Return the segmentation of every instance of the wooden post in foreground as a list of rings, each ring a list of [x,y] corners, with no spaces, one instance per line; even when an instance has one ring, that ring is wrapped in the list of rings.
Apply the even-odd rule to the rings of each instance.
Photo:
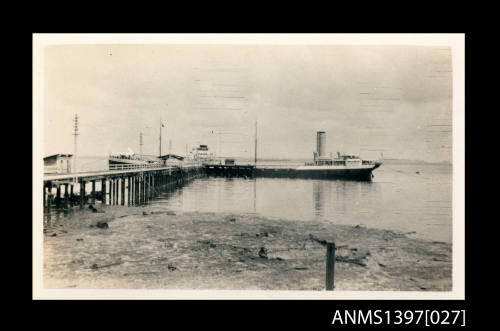
[[[328,291],[332,291],[334,287],[334,276],[335,254],[335,243],[327,243],[326,265],[326,290]]]

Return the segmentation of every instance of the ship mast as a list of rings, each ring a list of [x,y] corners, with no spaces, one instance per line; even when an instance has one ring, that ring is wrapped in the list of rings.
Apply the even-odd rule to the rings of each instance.
[[[254,162],[256,168],[257,162],[257,119],[255,122],[255,140],[254,157]]]
[[[160,117],[160,150],[159,154],[160,153],[159,157],[161,157],[161,128],[165,127],[164,126],[163,123],[161,119],[161,115]]]

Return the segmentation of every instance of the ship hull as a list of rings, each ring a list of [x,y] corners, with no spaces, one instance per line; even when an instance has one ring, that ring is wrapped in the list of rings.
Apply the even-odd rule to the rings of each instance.
[[[310,170],[305,167],[301,169],[294,168],[288,169],[274,169],[258,168],[254,170],[255,176],[264,177],[289,178],[319,179],[343,179],[348,180],[369,181],[373,178],[372,173],[378,166],[373,167],[349,169],[344,168],[340,169],[319,169],[315,168]]]

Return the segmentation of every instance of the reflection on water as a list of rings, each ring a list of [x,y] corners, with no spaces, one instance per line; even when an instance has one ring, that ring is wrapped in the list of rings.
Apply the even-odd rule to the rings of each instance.
[[[319,217],[323,217],[325,213],[324,209],[325,207],[325,195],[324,191],[328,189],[325,186],[325,182],[321,181],[314,181],[313,184],[314,207],[315,212],[315,216]]]
[[[443,241],[451,241],[451,169],[433,168],[427,165],[423,166],[410,165],[410,167],[397,166],[397,171],[388,167],[384,170],[377,172],[373,182],[272,178],[258,178],[254,179],[210,177],[198,179],[173,192],[167,192],[152,202],[156,207],[180,211],[218,212],[231,213],[256,213],[265,217],[295,220],[328,222],[338,224],[360,225],[409,232],[415,231],[417,236]],[[417,175],[415,169],[419,169],[422,175]]]
[[[63,221],[68,218],[68,216],[74,211],[71,209],[65,209],[61,208],[57,209],[56,208],[52,208],[51,212],[49,213],[44,212],[43,217],[43,221],[44,229],[52,229],[58,226]]]

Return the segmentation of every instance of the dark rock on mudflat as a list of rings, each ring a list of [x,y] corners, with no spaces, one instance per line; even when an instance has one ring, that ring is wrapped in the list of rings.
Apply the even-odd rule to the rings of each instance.
[[[89,206],[90,211],[91,210],[93,211],[91,212],[98,213],[104,213],[104,211],[100,211],[97,209],[91,204]]]
[[[83,241],[83,238],[77,238],[76,241]]]
[[[346,248],[337,248],[335,254],[335,261],[360,265],[365,267],[366,265],[365,261],[367,257],[371,255],[368,249],[358,248],[354,249],[345,247]]]
[[[57,235],[58,234],[54,233],[50,236],[54,237],[57,236]]]
[[[401,238],[406,238],[406,235],[401,233],[397,233],[390,231],[385,231],[382,237],[385,241],[388,241]]]
[[[174,266],[170,264],[168,264],[168,270],[170,271],[174,271],[178,269]]]
[[[265,247],[261,247],[261,248],[258,253],[259,257],[267,259],[268,258],[267,254],[268,252],[266,248]]]
[[[93,269],[97,269],[100,267],[96,264],[94,264],[89,268]]]
[[[230,220],[228,220],[232,223],[235,223],[236,221],[236,219],[234,218],[230,218]]]
[[[99,228],[105,229],[109,228],[109,227],[108,223],[103,221],[98,221],[100,222],[97,222],[96,226]]]
[[[146,216],[144,215],[148,215],[149,214],[145,211],[143,211],[142,214],[142,215]]]

